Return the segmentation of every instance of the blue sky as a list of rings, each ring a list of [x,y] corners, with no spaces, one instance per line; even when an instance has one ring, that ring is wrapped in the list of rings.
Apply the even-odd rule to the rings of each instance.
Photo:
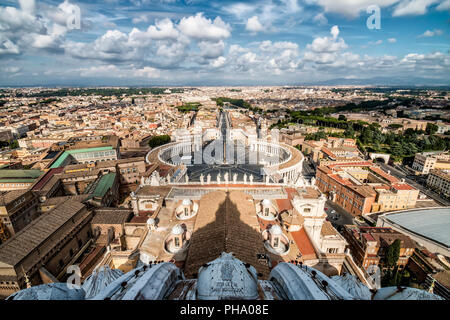
[[[272,85],[315,84],[338,78],[340,82],[376,79],[394,84],[423,84],[450,85],[450,0],[272,0],[250,1],[150,0],[110,0],[98,1],[2,0],[0,6],[0,86],[43,85]],[[380,8],[380,29],[368,29],[365,22],[371,14],[366,11],[371,4]]]

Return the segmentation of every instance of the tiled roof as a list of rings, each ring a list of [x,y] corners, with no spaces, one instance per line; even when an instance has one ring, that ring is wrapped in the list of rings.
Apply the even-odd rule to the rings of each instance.
[[[95,210],[95,214],[92,220],[92,224],[122,224],[128,221],[132,213],[132,209],[110,208],[101,208]]]
[[[10,203],[20,197],[24,195],[28,190],[14,190],[12,191],[4,192],[0,194],[0,205],[6,205]]]
[[[311,241],[306,233],[305,229],[303,227],[298,231],[292,232],[290,233],[292,236],[302,256],[316,256],[316,254],[313,246],[311,242]]]
[[[65,160],[69,155],[80,153],[89,152],[95,152],[107,150],[111,150],[114,148],[110,146],[104,146],[106,147],[101,147],[87,148],[79,149],[67,150],[63,152],[60,156],[51,166],[51,168],[56,168],[60,167]]]
[[[34,191],[42,189],[45,184],[56,174],[58,174],[62,172],[64,168],[53,168],[55,169],[51,169],[44,174],[41,178],[32,188]]]
[[[333,228],[332,224],[328,221],[324,221],[323,226],[322,224],[321,234],[324,236],[333,236],[337,235],[337,231]]]
[[[369,169],[373,172],[377,174],[382,177],[388,181],[392,183],[394,182],[398,182],[399,180],[393,176],[389,174],[380,168],[373,166],[372,165]]]
[[[13,266],[17,264],[51,235],[54,233],[80,211],[84,209],[84,205],[78,202],[68,200],[47,213],[44,214],[32,222],[5,243],[0,246],[0,261]],[[60,239],[54,239],[57,243]]]
[[[100,180],[93,193],[93,196],[98,198],[102,198],[106,193],[113,185],[116,177],[116,173],[108,173],[110,174],[103,175],[100,179]]]
[[[259,226],[256,216],[254,204],[251,196],[239,191],[232,191],[228,193],[221,191],[216,191],[205,195],[200,199],[199,209],[196,220],[186,263],[185,274],[189,277],[198,271],[199,267],[219,257],[222,252],[232,252],[239,259],[254,266],[257,270],[267,276],[269,272],[268,267],[259,263],[256,254],[265,253],[262,236],[259,231]]]
[[[12,170],[9,169],[5,170],[0,170],[0,178],[3,182],[4,179],[35,179],[41,176],[44,172],[40,170]]]
[[[410,185],[405,183],[403,184],[398,183],[394,183],[393,185],[392,183],[392,187],[397,190],[417,190],[411,186]]]

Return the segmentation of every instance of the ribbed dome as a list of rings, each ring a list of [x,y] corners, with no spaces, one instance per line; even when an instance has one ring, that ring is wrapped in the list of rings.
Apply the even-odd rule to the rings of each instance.
[[[171,233],[175,235],[179,235],[183,233],[184,232],[183,228],[179,225],[177,225],[173,227]]]
[[[147,225],[155,225],[155,219],[151,218],[150,217],[147,221]]]
[[[85,292],[82,288],[76,289],[70,289],[66,283],[48,283],[50,284],[45,284],[28,288],[11,295],[8,299],[17,300],[85,300]]]
[[[183,199],[182,204],[184,206],[190,206],[192,203],[193,202],[189,199]]]
[[[197,298],[201,300],[239,299],[253,300],[258,298],[257,277],[255,268],[249,265],[246,266],[243,262],[235,258],[231,254],[223,252],[219,258],[200,268],[197,286]]]
[[[271,206],[271,201],[269,199],[265,199],[262,201],[262,205],[266,207]]]
[[[278,235],[282,234],[282,232],[281,228],[277,225],[273,225],[270,229],[270,231],[269,229],[270,234],[274,235]]]

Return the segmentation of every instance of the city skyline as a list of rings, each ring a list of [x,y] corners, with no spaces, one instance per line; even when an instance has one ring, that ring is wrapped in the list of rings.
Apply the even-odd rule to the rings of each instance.
[[[140,86],[164,85],[169,86],[230,85],[327,85],[352,84],[367,85],[450,85],[450,64],[448,36],[450,0],[389,0],[331,1],[325,0],[281,1],[120,1],[111,0],[104,2],[7,0],[0,7],[0,86]],[[371,5],[380,8],[380,30],[371,18],[375,11],[366,11]],[[371,20],[375,28],[369,29]]]

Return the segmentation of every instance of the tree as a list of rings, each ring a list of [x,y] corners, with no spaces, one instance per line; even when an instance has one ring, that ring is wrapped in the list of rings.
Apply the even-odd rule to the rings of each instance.
[[[386,251],[385,257],[386,263],[388,268],[392,268],[393,266],[397,265],[398,260],[400,255],[400,251],[401,243],[399,239],[397,239],[390,245],[389,245]]]
[[[11,150],[12,149],[16,149],[19,148],[19,144],[17,140],[12,140],[14,141],[11,141],[9,146]]]
[[[436,133],[438,130],[438,126],[436,124],[432,123],[427,123],[426,130],[425,130],[428,135],[432,135]]]
[[[347,121],[347,118],[343,115],[339,115],[338,120],[343,121]]]
[[[160,136],[155,136],[150,139],[148,144],[151,148],[155,148],[162,145],[169,143],[171,140],[170,136],[168,135],[162,135]]]

